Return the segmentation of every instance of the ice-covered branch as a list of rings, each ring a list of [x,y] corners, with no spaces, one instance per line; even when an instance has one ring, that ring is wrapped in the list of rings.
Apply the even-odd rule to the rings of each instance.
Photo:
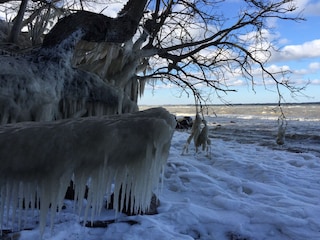
[[[109,25],[109,21],[113,21],[111,18],[98,14],[81,11],[61,20],[51,32],[46,36],[43,47],[23,55],[13,55],[4,54],[0,55],[0,61],[4,63],[0,67],[0,120],[2,124],[24,121],[44,121],[79,116],[102,115],[138,111],[136,100],[126,93],[118,86],[124,87],[135,72],[136,66],[125,66],[128,72],[133,73],[123,80],[117,76],[117,84],[112,84],[113,79],[111,75],[102,74],[94,68],[81,70],[74,68],[72,64],[74,46],[82,39],[88,39],[96,42],[113,40],[108,37],[116,26]],[[103,57],[104,61],[101,66],[95,62],[95,67],[99,66],[105,72],[110,71],[108,64],[118,58],[123,59],[112,52],[119,52],[120,48],[117,43],[110,43],[111,46]],[[95,23],[103,29],[89,28]],[[117,62],[113,66],[113,70],[118,69]],[[92,72],[97,73],[100,77],[95,76]],[[119,35],[119,41],[124,39]],[[121,23],[120,18],[116,20]],[[100,26],[99,23],[105,23]],[[139,58],[136,63],[139,64]]]

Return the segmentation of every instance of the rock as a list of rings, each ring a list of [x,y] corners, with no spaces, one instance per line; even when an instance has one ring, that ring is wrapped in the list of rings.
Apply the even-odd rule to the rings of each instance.
[[[246,236],[243,236],[237,233],[233,232],[228,232],[226,233],[227,239],[232,240],[251,240],[251,238]]]
[[[120,223],[126,223],[130,225],[134,225],[139,223],[139,222],[132,220],[123,221],[119,221],[115,219],[111,219],[113,220],[100,220],[89,222],[91,221],[89,221],[85,223],[85,227],[94,228],[107,228],[110,224],[122,222]],[[80,223],[83,225],[83,222]]]
[[[72,180],[71,179],[70,184],[67,189],[67,191],[65,195],[65,199],[71,200],[75,200],[75,193],[74,184]],[[86,186],[85,193],[83,197],[86,199],[87,199],[88,193],[88,186]]]
[[[124,213],[129,216],[136,215],[154,215],[158,213],[157,211],[157,207],[160,205],[160,201],[159,200],[156,196],[157,195],[153,194],[151,200],[149,209],[145,213],[144,211],[140,211],[140,213],[133,213],[130,211],[131,205],[131,201],[129,201],[127,208],[123,208],[122,210],[118,209],[118,211]],[[115,209],[113,208],[114,200],[114,195],[113,193],[110,197],[110,201],[106,202],[105,208],[108,209]],[[119,202],[121,198],[122,197],[119,197]],[[125,200],[123,201],[126,201],[126,197]],[[119,204],[120,206],[120,201]]]
[[[177,119],[177,122],[176,129],[188,129],[192,128],[193,123],[193,119],[189,116],[185,116],[182,118]]]
[[[19,240],[20,238],[20,232],[13,232],[12,230],[2,229],[1,232],[0,239],[3,240]],[[26,230],[30,230],[28,229],[23,229]]]

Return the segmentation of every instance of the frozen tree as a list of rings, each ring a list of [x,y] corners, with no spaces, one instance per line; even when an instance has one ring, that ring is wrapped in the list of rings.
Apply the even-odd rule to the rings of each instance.
[[[50,203],[60,207],[61,196],[72,174],[79,184],[78,196],[82,195],[85,184],[91,176],[91,202],[94,212],[100,208],[101,186],[108,188],[112,180],[116,182],[115,196],[119,196],[120,189],[135,199],[132,211],[146,207],[150,192],[148,167],[153,169],[152,184],[158,176],[167,153],[174,123],[171,116],[163,110],[155,110],[145,113],[126,114],[108,118],[99,116],[137,112],[139,94],[143,93],[147,81],[160,80],[178,85],[182,90],[194,94],[197,103],[203,104],[209,99],[200,91],[204,85],[218,94],[235,91],[228,85],[228,74],[236,74],[248,80],[254,88],[256,69],[264,81],[271,79],[276,85],[281,100],[281,86],[293,92],[301,91],[284,77],[286,72],[273,72],[266,66],[273,46],[267,41],[268,23],[271,19],[298,20],[302,18],[291,14],[296,10],[292,0],[281,0],[271,1],[243,0],[241,9],[233,14],[220,11],[227,1],[219,0],[150,0],[129,0],[115,18],[96,13],[85,11],[84,1],[73,1],[72,7],[67,9],[57,1],[24,1],[15,8],[16,15],[13,21],[0,21],[1,60],[0,71],[0,118],[2,124],[0,142],[8,151],[1,148],[0,155],[5,161],[0,168],[1,200],[0,204],[1,220],[6,207],[21,205],[21,196],[32,202],[36,193],[45,206],[41,210],[41,224],[43,229],[44,219]],[[49,180],[50,192],[43,192],[44,183],[41,175],[30,179],[29,170],[52,167],[51,160],[57,161],[57,166],[53,166]],[[3,12],[7,11],[11,1],[2,0]],[[131,150],[121,156],[122,146]],[[55,137],[46,143],[41,140],[53,135]],[[129,161],[128,156],[132,149],[134,158]],[[96,165],[91,166],[88,162],[93,157]],[[40,123],[15,123],[35,120]],[[43,145],[37,152],[38,143]],[[76,117],[90,117],[83,120]],[[127,205],[122,198],[121,205]],[[69,120],[60,120],[66,118],[77,118]],[[29,146],[33,151],[28,150],[25,146]],[[113,135],[117,141],[111,141]],[[146,135],[140,136],[140,131]]]
[[[280,101],[282,87],[289,89],[293,94],[303,90],[290,82],[286,71],[273,70],[266,65],[274,46],[267,37],[272,33],[272,27],[269,23],[276,19],[285,20],[303,20],[300,16],[295,14],[297,10],[293,0],[261,1],[253,0],[243,0],[240,8],[236,11],[224,12],[224,6],[229,2],[222,0],[195,0],[191,1],[177,0],[151,0],[146,3],[146,8],[135,9],[133,16],[141,20],[135,35],[120,44],[112,41],[98,43],[89,39],[83,39],[76,47],[74,58],[74,65],[81,69],[95,73],[107,82],[122,89],[121,94],[127,95],[131,99],[136,102],[139,94],[143,93],[145,82],[152,80],[160,80],[178,85],[184,91],[189,95],[189,91],[196,96],[196,102],[201,104],[210,101],[210,97],[223,97],[223,93],[236,91],[229,84],[230,74],[247,79],[254,89],[257,79],[261,79],[264,83],[270,80],[274,82],[278,91]],[[125,15],[129,16],[130,6],[142,6],[144,2],[130,1],[118,14],[118,18]],[[49,9],[62,9],[50,17],[57,17],[64,12],[68,14],[71,10],[67,11],[58,4],[51,4]],[[86,8],[85,1],[75,1],[65,7],[78,8]],[[64,38],[68,32],[56,31],[54,35]],[[204,94],[202,90],[204,86],[212,90],[210,96]],[[44,10],[39,7],[35,9],[44,16]],[[70,20],[67,30],[74,31]],[[32,19],[29,15],[27,23],[32,23]],[[129,28],[122,28],[123,32],[127,32]],[[112,28],[121,29],[120,25]],[[40,6],[46,3],[42,0]],[[112,2],[105,2],[106,6]],[[137,28],[132,28],[134,32]]]
[[[113,61],[112,50],[120,52],[135,33],[142,15],[146,0],[137,0],[135,4],[128,2],[116,18],[112,18],[99,14],[83,11],[79,11],[61,19],[45,37],[41,46],[23,54],[12,51],[12,49],[4,50],[1,55],[0,94],[1,121],[0,136],[1,146],[0,157],[2,161],[0,169],[0,227],[7,226],[7,220],[18,221],[18,228],[28,220],[22,217],[22,209],[26,206],[40,205],[40,229],[43,233],[48,211],[53,219],[57,209],[61,209],[64,195],[71,179],[76,185],[76,199],[80,199],[84,194],[85,185],[89,185],[89,192],[84,217],[86,221],[90,209],[92,217],[98,214],[101,209],[104,195],[110,191],[114,183],[114,201],[113,205],[116,210],[130,207],[129,212],[138,212],[147,210],[150,203],[152,192],[157,185],[167,157],[173,132],[176,122],[173,116],[161,108],[142,112],[137,112],[137,102],[129,98],[124,85],[115,84],[108,80],[108,75],[104,76],[73,65],[76,45],[81,41],[104,42],[109,46],[107,54]],[[121,114],[125,112],[136,112],[135,114]],[[67,117],[71,120],[57,121]],[[82,209],[81,200],[77,208]],[[129,72],[124,78],[137,71]],[[103,115],[112,115],[108,117],[96,117]],[[128,57],[123,53],[123,61]],[[108,70],[108,63],[103,66]]]
[[[137,111],[137,103],[134,90],[128,91],[135,80],[130,81],[137,70],[131,71],[131,66],[125,62],[130,55],[130,62],[133,56],[124,52],[123,50],[136,32],[146,1],[140,0],[133,5],[128,2],[117,18],[111,18],[106,16],[85,11],[79,11],[60,20],[50,32],[45,36],[42,46],[26,53],[20,54],[5,51],[0,57],[1,61],[5,63],[0,66],[1,77],[0,88],[1,97],[0,110],[1,122],[6,123],[33,120],[34,121],[53,120],[78,116],[101,115]],[[77,44],[83,46],[83,41],[102,42],[106,45],[99,54],[103,54],[110,60],[104,62],[102,66],[95,62],[95,66],[101,66],[96,72],[94,68],[90,71],[84,67],[75,68],[73,63],[82,58],[78,54],[74,61],[74,51]],[[117,70],[117,66],[121,67],[121,76],[102,75],[105,72],[110,72]],[[116,64],[110,65],[114,57],[120,59]],[[84,57],[91,56],[85,52]],[[120,66],[122,62],[127,66]],[[123,54],[115,57],[114,54]]]

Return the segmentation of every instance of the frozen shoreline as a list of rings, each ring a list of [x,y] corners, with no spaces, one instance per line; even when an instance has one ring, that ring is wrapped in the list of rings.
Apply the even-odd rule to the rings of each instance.
[[[206,240],[254,239],[283,240],[318,240],[320,235],[320,208],[319,204],[320,184],[318,176],[320,169],[320,159],[311,153],[296,153],[280,150],[273,150],[267,147],[254,144],[240,143],[236,141],[227,141],[217,138],[212,141],[211,158],[206,157],[204,153],[196,153],[191,146],[189,154],[181,155],[188,133],[176,131],[173,138],[168,161],[165,171],[163,189],[159,196],[160,206],[156,215],[144,216],[121,216],[121,221],[111,224],[105,228],[87,228],[82,226],[78,217],[72,211],[72,202],[66,202],[66,209],[62,211],[57,218],[52,234],[47,226],[43,239],[58,240],[104,240],[117,239],[134,240],[145,239],[160,240],[164,239],[187,240],[197,239]],[[26,230],[21,232],[20,240],[36,239],[39,231],[35,230]],[[103,210],[100,219],[104,220],[112,217],[113,212]],[[122,221],[137,221],[132,225]]]
[[[278,121],[279,113],[276,105],[263,104],[247,105],[237,105],[229,106],[219,105],[209,106],[205,113],[205,117],[210,127],[210,138],[220,138],[227,141],[236,141],[240,143],[250,143],[268,147],[273,150],[285,150],[298,153],[307,152],[311,152],[320,157],[320,103],[309,103],[307,104],[290,104],[283,107],[287,122],[285,141],[285,146],[279,146],[275,143],[278,127]],[[190,105],[179,105],[175,106],[163,106],[170,112],[178,117],[185,116],[191,116],[193,119],[195,115],[195,107]],[[142,109],[148,108],[150,106],[143,106]]]
[[[53,232],[47,226],[44,236],[44,240],[116,240],[120,239],[129,240],[151,239],[156,240],[168,239],[183,240],[199,239],[204,240],[257,239],[280,240],[320,240],[320,207],[319,203],[320,189],[319,173],[320,169],[320,151],[319,140],[320,126],[319,121],[307,121],[289,120],[285,146],[278,146],[275,142],[277,123],[275,119],[266,117],[261,114],[257,117],[241,117],[232,113],[228,115],[206,116],[210,123],[211,153],[209,159],[204,152],[196,153],[192,143],[188,154],[181,155],[183,147],[189,135],[188,131],[175,131],[172,141],[168,160],[164,174],[162,192],[158,195],[160,202],[157,215],[127,216],[121,215],[121,221],[110,224],[104,228],[86,228],[81,223],[81,218],[73,210],[73,201],[65,201],[66,208],[59,213],[54,225]],[[39,235],[37,224],[34,217],[27,225],[33,230],[25,230],[20,232],[20,240],[38,239]],[[103,209],[99,220],[113,219],[114,215],[113,211]],[[137,222],[130,226],[130,221]],[[191,111],[189,107],[189,116],[192,116]]]

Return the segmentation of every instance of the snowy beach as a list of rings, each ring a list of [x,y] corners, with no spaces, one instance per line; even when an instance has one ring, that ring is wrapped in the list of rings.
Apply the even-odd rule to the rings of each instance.
[[[164,172],[162,190],[158,195],[160,204],[157,215],[126,216],[121,214],[116,223],[110,223],[106,228],[93,228],[83,227],[81,220],[73,210],[73,201],[65,201],[65,208],[57,215],[52,232],[48,224],[42,239],[60,240],[64,239],[73,240],[147,239],[158,240],[166,239],[185,240],[191,239],[214,240],[234,239],[249,240],[271,239],[278,240],[315,240],[320,239],[320,118],[320,105],[308,105],[288,113],[288,121],[285,144],[279,147],[275,142],[277,127],[277,115],[269,111],[263,111],[264,106],[258,106],[257,111],[236,107],[223,113],[215,111],[216,115],[209,109],[207,118],[210,128],[211,148],[209,157],[203,152],[196,153],[192,143],[187,154],[181,155],[184,146],[189,135],[189,131],[175,131],[172,141],[169,158]],[[29,229],[9,235],[23,240],[40,238],[35,216],[25,227]],[[169,109],[173,114],[194,116],[192,107]],[[103,209],[99,221],[114,219],[114,212]]]

